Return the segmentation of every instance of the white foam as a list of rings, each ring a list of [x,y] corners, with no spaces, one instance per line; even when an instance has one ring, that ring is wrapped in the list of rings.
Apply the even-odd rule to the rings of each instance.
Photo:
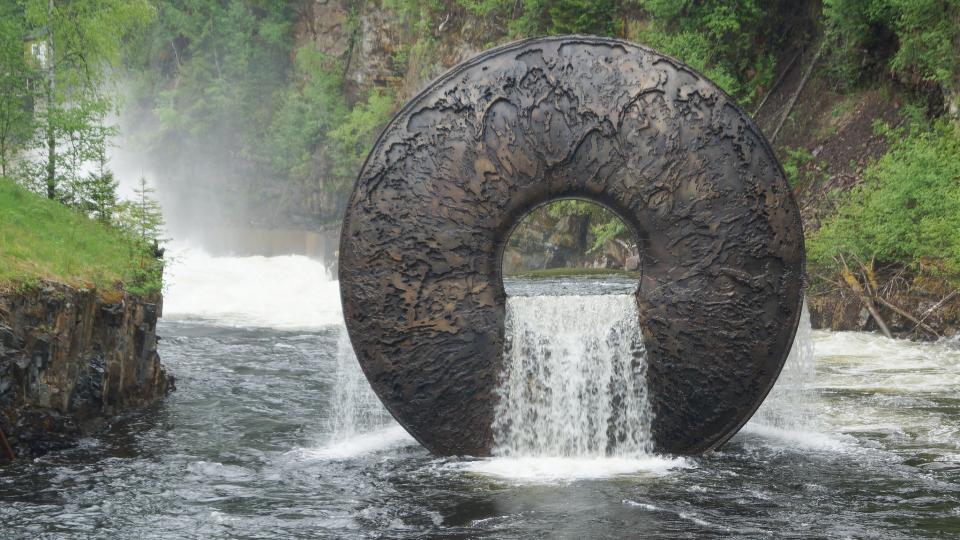
[[[588,458],[566,457],[502,457],[456,463],[455,467],[465,471],[525,483],[552,483],[591,479],[599,479],[625,475],[662,475],[672,470],[692,467],[691,463],[686,459],[651,455],[646,457],[634,458],[606,457]]]
[[[507,341],[504,356],[504,371],[497,389],[498,399],[493,426],[495,444],[494,455],[512,457],[645,458],[652,450],[650,431],[652,414],[646,387],[646,362],[635,298],[631,295],[593,295],[589,296],[521,296],[508,298],[506,322]]]
[[[301,449],[295,452],[304,459],[332,460],[347,460],[387,450],[416,444],[416,442],[401,426],[394,424],[393,426],[353,436],[346,439],[333,441],[321,447],[312,449]]]
[[[164,318],[172,320],[201,321],[219,325],[245,327],[263,327],[287,330],[313,329],[343,323],[338,284],[321,261],[298,255],[270,257],[213,257],[196,248],[177,243],[168,249],[171,259],[165,270]]]
[[[773,426],[757,422],[750,422],[741,430],[745,434],[753,435],[763,438],[767,446],[776,446],[796,449],[830,451],[841,451],[850,447],[849,438],[824,432],[802,429],[792,429]]]

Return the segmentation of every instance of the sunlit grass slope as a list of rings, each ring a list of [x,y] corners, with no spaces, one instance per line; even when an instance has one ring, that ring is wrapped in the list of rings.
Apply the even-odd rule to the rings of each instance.
[[[133,254],[137,248],[119,231],[89,218],[54,201],[45,199],[18,186],[8,179],[0,178],[0,289],[29,284],[45,279],[75,285],[107,287],[131,277]]]

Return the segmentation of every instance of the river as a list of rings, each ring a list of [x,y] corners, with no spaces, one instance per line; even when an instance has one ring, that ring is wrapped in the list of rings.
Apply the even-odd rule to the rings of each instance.
[[[491,459],[440,458],[429,455],[383,412],[360,376],[344,333],[337,286],[324,264],[306,257],[215,257],[181,247],[169,274],[159,353],[177,379],[178,390],[154,409],[115,420],[102,434],[82,440],[78,447],[0,468],[0,535],[4,538],[447,538],[812,537],[894,538],[960,536],[960,342],[921,343],[889,340],[872,334],[811,331],[805,318],[789,363],[770,399],[748,425],[719,451],[693,458],[631,454],[605,456],[582,452],[563,457],[513,452]],[[522,294],[546,294],[557,289],[583,297],[598,286],[569,281],[517,285]]]

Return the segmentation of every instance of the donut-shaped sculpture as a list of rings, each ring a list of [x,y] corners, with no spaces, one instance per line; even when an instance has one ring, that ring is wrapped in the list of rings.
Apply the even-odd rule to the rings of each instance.
[[[801,312],[804,251],[799,213],[779,163],[758,128],[734,101],[700,74],[675,60],[626,41],[571,35],[523,41],[485,52],[442,75],[400,110],[380,136],[360,172],[342,227],[339,274],[345,320],[357,357],[373,389],[399,423],[432,452],[445,455],[489,455],[493,443],[492,424],[504,342],[505,295],[501,275],[501,256],[511,230],[532,208],[558,198],[580,198],[607,206],[634,230],[644,264],[636,296],[647,354],[647,380],[654,416],[651,433],[659,451],[691,455],[712,449],[726,441],[749,419],[774,384],[789,351]]]

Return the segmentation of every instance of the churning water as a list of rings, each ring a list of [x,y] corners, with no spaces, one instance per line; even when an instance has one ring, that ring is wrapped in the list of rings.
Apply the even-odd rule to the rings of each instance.
[[[210,257],[195,251],[173,267],[161,330],[160,355],[178,379],[178,391],[152,410],[113,421],[102,434],[83,440],[78,448],[0,467],[0,538],[443,538],[824,537],[938,537],[960,534],[960,342],[917,344],[860,333],[811,332],[803,325],[785,373],[755,418],[717,453],[682,459],[644,454],[645,443],[608,434],[642,432],[643,414],[623,416],[621,402],[631,396],[633,410],[643,411],[642,389],[599,385],[586,379],[644,369],[640,342],[620,323],[632,307],[619,298],[511,301],[513,335],[510,366],[518,365],[514,350],[565,362],[588,399],[574,404],[578,428],[562,435],[551,413],[531,418],[523,411],[550,410],[570,388],[543,400],[520,388],[516,402],[498,415],[501,455],[490,459],[439,458],[429,455],[386,415],[367,387],[344,337],[337,288],[321,262],[299,257]],[[607,283],[564,280],[523,284],[527,296],[626,292]],[[563,333],[582,332],[590,346],[559,336],[549,344],[536,337],[553,326]],[[520,358],[518,370],[503,373],[508,395],[513,375],[542,369]],[[531,306],[542,301],[544,310],[583,309],[581,316],[545,315]],[[530,434],[542,422],[559,434],[557,440]],[[597,364],[577,364],[580,353],[597,357]],[[545,369],[538,385],[560,373]],[[600,435],[606,417],[608,438]]]

